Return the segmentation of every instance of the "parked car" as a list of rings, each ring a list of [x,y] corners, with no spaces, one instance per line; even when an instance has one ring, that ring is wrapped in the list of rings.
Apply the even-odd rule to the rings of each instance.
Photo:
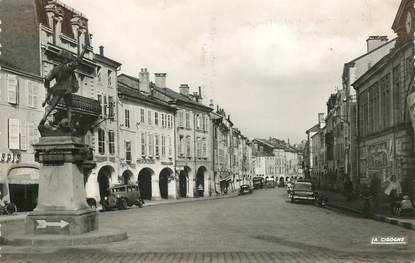
[[[267,178],[265,181],[265,186],[268,188],[275,188],[275,182],[273,178]]]
[[[262,189],[264,186],[264,178],[260,177],[254,177],[253,180],[253,185],[255,189]]]
[[[123,209],[127,209],[128,206],[136,205],[141,208],[144,203],[141,197],[140,192],[137,185],[115,185],[110,188],[110,194],[105,197],[102,203],[104,210],[110,210],[114,208]]]
[[[316,201],[317,194],[314,190],[311,181],[303,180],[298,180],[294,185],[290,195],[291,202],[294,202],[298,200],[305,201],[312,201],[312,202]]]
[[[245,184],[240,186],[239,194],[242,195],[246,194],[250,194],[252,193],[252,189],[249,185]]]

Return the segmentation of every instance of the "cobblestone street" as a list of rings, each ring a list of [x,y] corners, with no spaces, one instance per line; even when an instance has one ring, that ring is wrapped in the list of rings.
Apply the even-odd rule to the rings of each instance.
[[[287,201],[285,189],[259,190],[250,195],[224,199],[154,206],[141,209],[135,208],[124,211],[100,213],[100,228],[114,228],[128,232],[129,239],[123,242],[67,249],[51,248],[28,248],[2,247],[2,262],[156,262],[277,262],[281,261],[302,262],[400,262],[408,262],[415,257],[413,240],[415,232],[391,225],[343,214],[333,210],[317,208],[313,205],[291,203]],[[408,238],[408,246],[373,246],[369,242],[373,236],[404,236]],[[22,230],[23,223],[15,223],[3,228],[3,235],[8,235]]]

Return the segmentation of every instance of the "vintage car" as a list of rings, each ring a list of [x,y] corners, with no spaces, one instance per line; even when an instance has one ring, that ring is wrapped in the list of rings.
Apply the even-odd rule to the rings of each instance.
[[[275,188],[275,182],[273,178],[267,178],[265,181],[265,186],[268,188]]]
[[[294,185],[292,189],[290,195],[289,193],[291,202],[300,201],[308,201],[315,202],[316,200],[317,194],[318,193],[314,192],[313,186],[311,181],[303,180],[298,180]]]
[[[255,177],[251,180],[253,181],[253,185],[255,189],[262,189],[264,186],[264,178],[260,177]]]
[[[123,209],[127,209],[128,206],[136,205],[141,208],[144,202],[141,197],[140,192],[137,185],[115,185],[110,188],[109,195],[105,197],[103,201],[102,200],[102,205],[104,210],[110,210],[114,208]]]
[[[239,195],[250,194],[252,193],[252,190],[250,186],[246,184],[240,186]]]

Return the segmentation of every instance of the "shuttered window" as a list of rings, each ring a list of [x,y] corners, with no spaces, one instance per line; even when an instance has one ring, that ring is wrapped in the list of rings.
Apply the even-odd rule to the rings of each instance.
[[[20,120],[20,142],[20,149],[26,151],[27,149],[27,128],[26,121],[24,120]]]
[[[31,81],[27,81],[28,99],[28,106],[31,107],[37,108],[38,106],[38,91],[39,89],[37,84]]]
[[[146,154],[146,136],[144,132],[142,132],[141,135],[141,152],[142,156],[145,156]]]
[[[109,154],[114,155],[115,153],[115,140],[114,131],[110,130],[109,132],[108,130],[108,136],[109,150]]]
[[[168,140],[169,154],[168,153],[169,157],[172,157],[172,139],[169,135]]]
[[[162,146],[161,147],[161,153],[164,158],[166,154],[166,140],[165,136],[162,136],[161,139],[162,143],[161,141]]]
[[[131,163],[132,159],[131,144],[131,142],[129,141],[125,141],[125,145],[126,157],[126,161],[129,163]]]
[[[9,119],[8,122],[8,143],[9,149],[13,149],[17,150],[20,149],[20,123],[19,119]]]
[[[17,104],[18,102],[18,81],[16,75],[14,75],[8,74],[7,79],[7,93],[8,103],[13,104]]]
[[[105,131],[102,129],[98,129],[98,150],[99,154],[104,155],[105,153]]]

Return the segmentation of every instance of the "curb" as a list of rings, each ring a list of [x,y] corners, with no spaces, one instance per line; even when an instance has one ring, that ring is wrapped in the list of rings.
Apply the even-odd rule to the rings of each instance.
[[[179,200],[162,202],[158,203],[154,203],[144,204],[143,208],[144,207],[149,207],[153,206],[166,205],[182,203],[198,202],[203,201],[208,201],[221,199],[234,198],[240,196],[237,194],[232,193],[227,195],[214,197],[206,198],[191,198]]]
[[[9,222],[25,221],[26,215],[27,214],[23,215],[12,216],[9,218],[1,218],[0,216],[0,225],[2,224],[11,223]]]
[[[415,223],[408,222],[397,219],[377,214],[375,214],[370,218],[376,221],[382,222],[394,225],[408,229],[413,230],[415,230]],[[330,207],[350,212],[361,215],[362,214],[360,210],[355,209],[343,206],[332,204],[327,204],[328,207]]]

